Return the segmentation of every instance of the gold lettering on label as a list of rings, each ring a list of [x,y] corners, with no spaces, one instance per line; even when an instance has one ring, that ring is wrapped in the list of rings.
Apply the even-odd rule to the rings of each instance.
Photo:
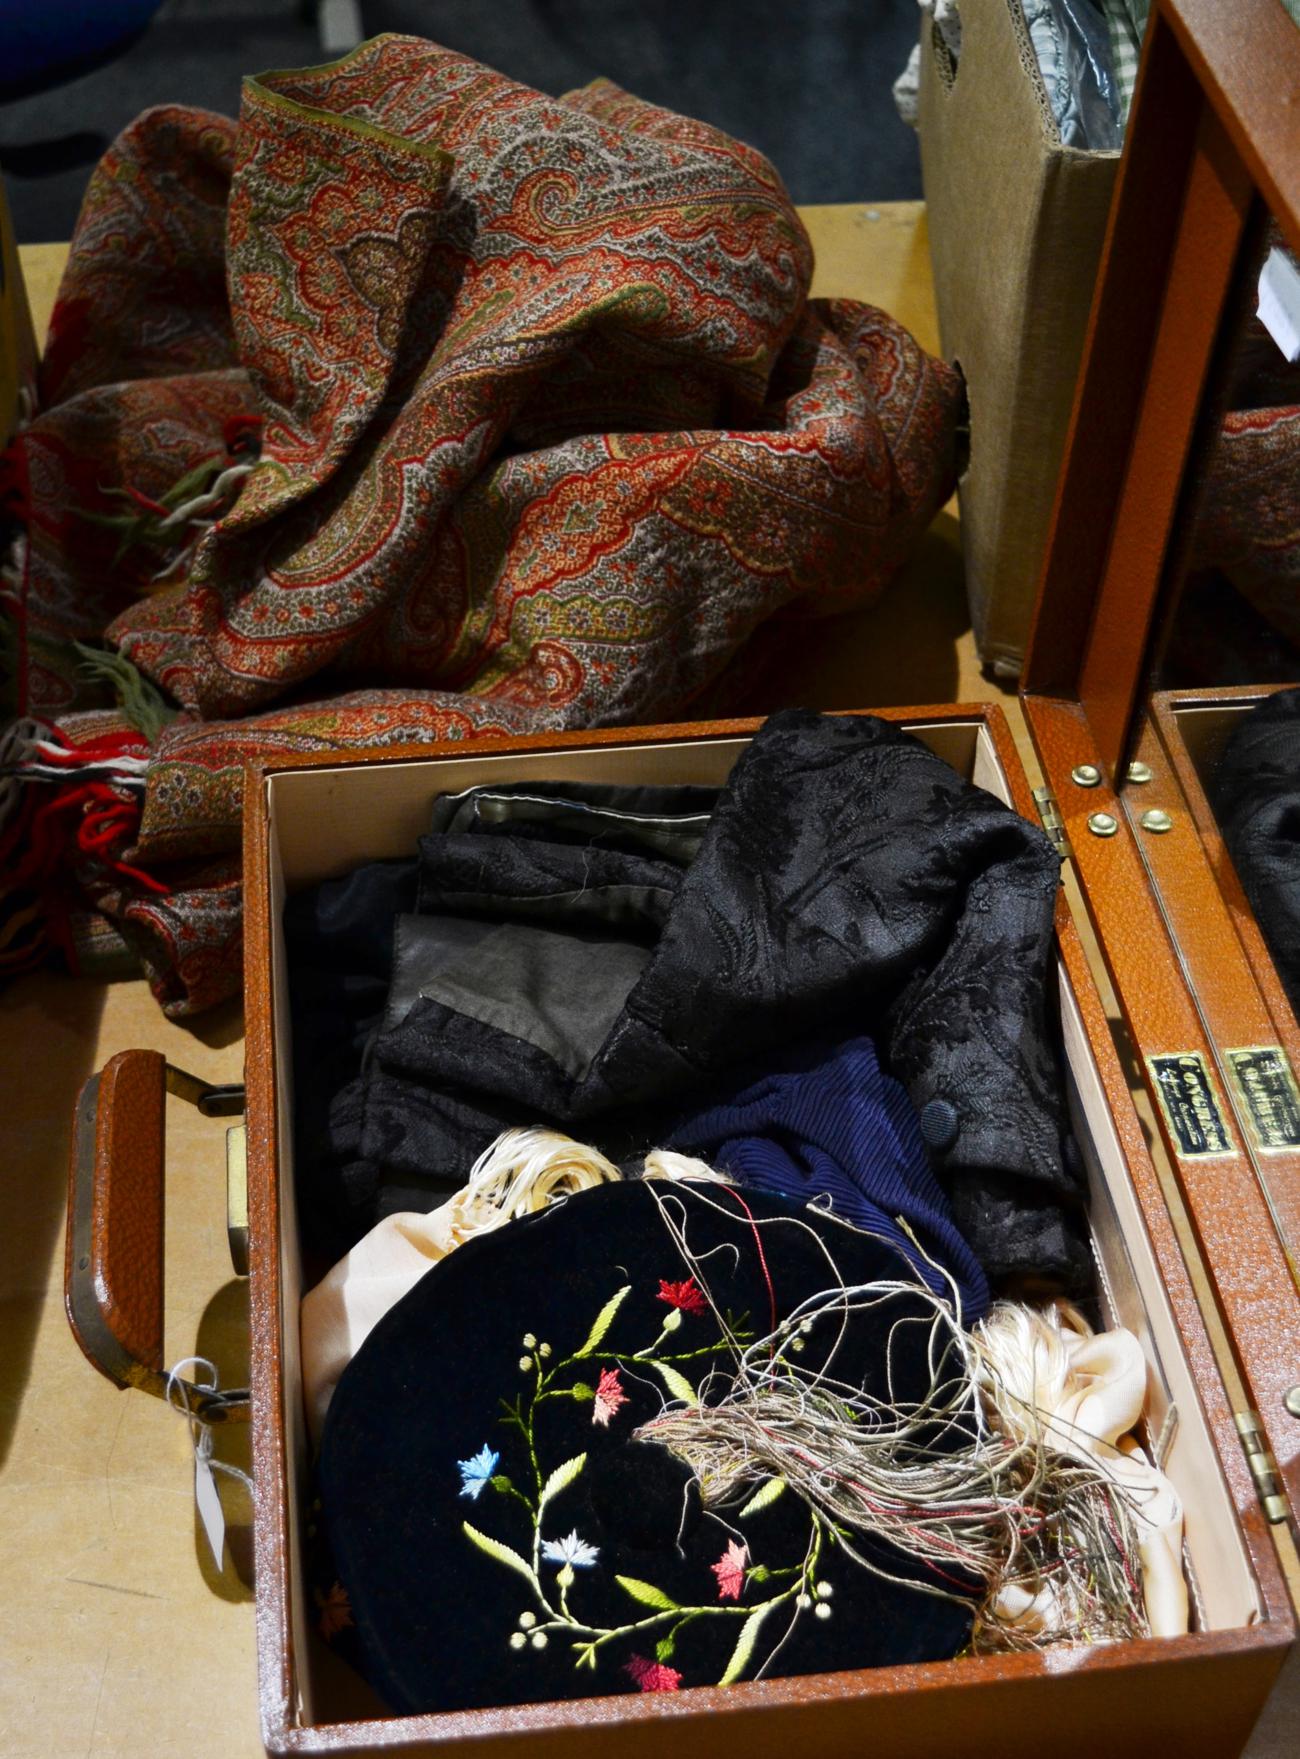
[[[1269,1153],[1295,1152],[1300,1146],[1300,1094],[1285,1050],[1280,1045],[1238,1047],[1226,1051],[1229,1069],[1246,1108],[1246,1120],[1260,1150]]]
[[[1176,1142],[1176,1152],[1188,1159],[1231,1155],[1237,1150],[1218,1095],[1204,1058],[1195,1052],[1157,1054],[1146,1060],[1167,1121]]]

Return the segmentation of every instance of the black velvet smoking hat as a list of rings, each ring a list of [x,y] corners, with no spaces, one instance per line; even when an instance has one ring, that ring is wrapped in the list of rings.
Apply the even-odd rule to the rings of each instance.
[[[842,1538],[777,1476],[699,1477],[676,1451],[636,1431],[688,1406],[715,1406],[733,1384],[739,1352],[757,1345],[764,1362],[776,1361],[763,1339],[791,1319],[799,1367],[907,1404],[925,1396],[931,1386],[931,1308],[901,1257],[887,1243],[774,1197],[713,1186],[632,1181],[600,1187],[467,1243],[433,1268],[374,1330],[343,1375],[327,1416],[318,1475],[329,1571],[317,1593],[322,1626],[399,1712],[497,1706],[949,1658],[967,1641],[972,1605],[928,1590],[961,1590],[880,1540],[852,1540],[876,1570],[850,1557]],[[809,1319],[799,1309],[822,1292],[883,1279],[901,1282],[900,1291],[869,1310],[838,1299]]]

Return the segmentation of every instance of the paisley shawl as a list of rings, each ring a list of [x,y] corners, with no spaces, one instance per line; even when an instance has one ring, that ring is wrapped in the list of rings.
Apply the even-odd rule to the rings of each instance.
[[[52,724],[89,705],[83,679],[57,660],[61,642],[104,638],[179,711],[151,745],[142,810],[115,868],[82,849],[77,884],[139,952],[169,1013],[191,1013],[239,987],[238,819],[244,760],[258,755],[669,719],[708,699],[754,630],[773,614],[819,615],[871,602],[951,491],[961,379],[876,308],[809,298],[812,247],[776,172],[752,149],[601,82],[554,101],[433,44],[389,35],[328,66],[247,80],[239,123],[174,107],[147,112],[118,139],[94,174],[72,244],[41,372],[39,411],[10,452],[23,491],[27,538],[16,602],[23,711]],[[216,518],[149,530],[177,481],[217,459],[243,478]]]

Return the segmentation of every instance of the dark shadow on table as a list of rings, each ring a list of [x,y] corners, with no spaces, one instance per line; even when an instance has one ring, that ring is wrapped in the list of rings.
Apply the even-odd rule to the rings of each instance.
[[[74,1104],[90,1071],[105,991],[98,985],[45,971],[22,976],[0,992],[0,1155],[5,1169],[3,1223],[0,1227],[0,1331],[5,1343],[0,1356],[0,1467],[9,1455],[29,1377],[36,1336],[51,1284],[61,1286],[69,1143]]]
[[[826,711],[952,702],[958,679],[957,641],[970,627],[958,523],[950,513],[940,513],[908,560],[872,607],[814,621],[778,618],[758,632],[751,644],[755,677],[734,712],[763,715],[783,706],[802,706]]]

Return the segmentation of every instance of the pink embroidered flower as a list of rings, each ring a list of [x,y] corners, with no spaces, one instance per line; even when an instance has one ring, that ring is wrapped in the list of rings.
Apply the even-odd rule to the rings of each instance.
[[[748,1559],[748,1548],[732,1540],[721,1558],[710,1567],[717,1578],[720,1599],[739,1600],[745,1581],[745,1570]]]
[[[602,1369],[594,1400],[593,1422],[606,1427],[622,1405],[629,1401],[621,1386],[617,1369]]]
[[[630,1676],[643,1692],[672,1691],[679,1689],[682,1677],[680,1672],[664,1664],[635,1654],[624,1666],[623,1671]]]
[[[673,1308],[691,1314],[704,1314],[707,1310],[707,1301],[692,1276],[682,1282],[672,1283],[660,1279],[658,1299]]]

